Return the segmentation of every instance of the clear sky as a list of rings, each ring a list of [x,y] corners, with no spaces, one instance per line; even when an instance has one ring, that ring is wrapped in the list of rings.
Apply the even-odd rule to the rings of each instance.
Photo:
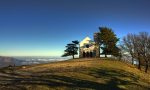
[[[100,26],[106,26],[112,28],[120,39],[128,33],[137,33],[143,31],[150,32],[150,0],[0,0],[0,56],[54,56],[58,56],[62,55],[66,44],[71,42],[73,40],[77,40],[81,41],[84,37],[88,36],[93,38],[93,33],[99,31],[98,28]]]

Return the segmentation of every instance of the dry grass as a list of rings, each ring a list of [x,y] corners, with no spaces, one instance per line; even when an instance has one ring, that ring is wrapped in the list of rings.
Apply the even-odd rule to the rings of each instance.
[[[93,61],[90,60],[92,59],[86,60],[86,63],[85,60],[81,59],[76,59],[74,60],[67,61],[55,62],[47,64],[36,65],[30,66],[25,67],[27,68],[21,69],[19,70],[26,71],[37,72],[50,70],[54,71],[52,70],[60,69],[60,71],[64,69],[68,69],[71,70],[75,68],[83,68],[81,67],[86,68],[91,67],[93,65]]]
[[[16,67],[13,72],[7,69],[4,69],[0,71],[0,90],[71,90],[77,90],[81,89],[86,90],[133,90],[149,90],[150,88],[149,83],[150,85],[150,75],[138,70],[135,66],[118,61],[112,60],[89,59],[88,59],[74,59],[76,60],[72,60],[57,62],[46,64],[35,65],[22,67]]]

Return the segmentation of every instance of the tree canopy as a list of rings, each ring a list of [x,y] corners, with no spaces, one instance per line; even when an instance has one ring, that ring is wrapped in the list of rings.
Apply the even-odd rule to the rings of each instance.
[[[105,27],[99,27],[100,32],[99,33],[99,42],[100,42],[102,46],[101,49],[103,50],[102,54],[106,54],[105,55],[106,58],[108,54],[116,56],[119,56],[119,49],[116,45],[119,40],[119,37],[118,39],[116,35],[111,28]]]
[[[62,57],[71,56],[72,56],[74,60],[74,55],[77,55],[78,53],[78,49],[77,45],[79,44],[79,41],[77,40],[74,41],[72,41],[72,43],[67,44],[66,49],[64,51],[64,55],[63,53]]]

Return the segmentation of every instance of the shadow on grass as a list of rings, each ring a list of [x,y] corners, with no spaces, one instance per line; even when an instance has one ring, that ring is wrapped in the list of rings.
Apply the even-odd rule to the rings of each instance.
[[[4,89],[5,87],[5,90],[10,90],[6,88],[11,88],[11,90],[26,90],[26,87],[25,86],[31,85],[35,86],[33,85],[42,85],[54,88],[59,87],[66,87],[72,89],[84,89],[101,90],[112,90],[112,88],[110,88],[107,84],[103,84],[92,81],[80,79],[75,78],[71,77],[64,76],[54,75],[32,75],[31,77],[25,78],[21,76],[20,78],[19,75],[16,74],[15,76],[19,76],[17,78],[12,76],[13,77],[8,76],[8,78],[7,76],[3,76],[3,78],[6,78],[8,79],[0,80],[0,86],[3,86],[4,88],[1,87],[0,89]],[[113,87],[113,89],[118,90],[122,90],[122,89],[116,86],[117,87]],[[1,77],[2,79],[2,76]]]
[[[92,70],[92,74],[91,72],[90,75],[96,77],[94,78],[99,78],[106,79],[107,81],[107,86],[110,86],[108,87],[112,89],[110,90],[118,90],[119,85],[122,86],[123,86],[122,89],[124,89],[127,87],[124,87],[125,85],[129,88],[128,89],[130,88],[134,90],[134,89],[139,90],[150,90],[150,87],[146,87],[141,85],[140,83],[139,85],[139,77],[134,75],[134,74],[124,71],[120,70],[115,70],[108,68],[110,69],[105,68],[101,69],[103,68],[99,69],[96,69]]]
[[[44,78],[41,76],[35,77],[37,76],[30,78],[12,78],[12,80],[0,80],[0,82],[8,82],[4,84],[0,84],[0,86],[8,86],[12,88],[14,88],[14,90],[25,90],[27,89],[23,86],[25,85],[42,85],[46,86],[44,85],[51,87],[62,87],[60,86],[66,87],[72,89],[89,89],[100,90],[98,89],[105,90],[111,90],[107,84],[102,84],[86,80],[83,80],[70,77],[63,76],[51,75],[50,76],[46,76],[46,78]],[[120,88],[116,87],[112,89],[118,90],[122,90]],[[7,90],[6,88],[5,90]],[[50,78],[47,78],[48,77]]]
[[[89,75],[94,77],[98,79],[99,78],[104,79],[108,79],[108,80],[105,84],[103,83],[99,83],[95,81],[88,80],[76,78],[74,77],[62,76],[58,75],[48,74],[48,72],[47,72],[44,74],[36,73],[38,74],[32,74],[32,73],[26,77],[23,75],[19,75],[21,74],[14,73],[7,75],[0,75],[0,78],[6,78],[0,80],[0,90],[26,90],[26,86],[31,86],[32,84],[33,88],[38,85],[55,88],[58,87],[66,87],[70,89],[83,89],[102,90],[125,90],[125,88],[122,88],[117,85],[135,85],[141,87],[137,82],[138,82],[138,77],[126,72],[122,71],[113,70],[107,69],[96,69],[92,71],[91,70],[91,74],[90,72]],[[137,89],[140,90],[146,90],[150,89],[150,88],[143,87],[142,89]],[[130,78],[130,80],[123,80],[124,77]],[[35,90],[35,89],[29,89],[31,90]],[[36,90],[39,90],[37,88]],[[12,89],[9,89],[10,88]]]

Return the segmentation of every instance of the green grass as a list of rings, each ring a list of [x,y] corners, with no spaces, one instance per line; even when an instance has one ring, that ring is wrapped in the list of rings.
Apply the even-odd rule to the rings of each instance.
[[[150,75],[148,72],[147,74],[143,72],[138,70],[136,67],[129,64],[118,61],[112,60],[89,59],[88,59],[78,59],[74,60],[71,60],[46,64],[34,65],[24,67],[26,68],[19,67],[15,67],[13,71],[7,68],[1,69],[0,72],[0,90],[150,90]]]

